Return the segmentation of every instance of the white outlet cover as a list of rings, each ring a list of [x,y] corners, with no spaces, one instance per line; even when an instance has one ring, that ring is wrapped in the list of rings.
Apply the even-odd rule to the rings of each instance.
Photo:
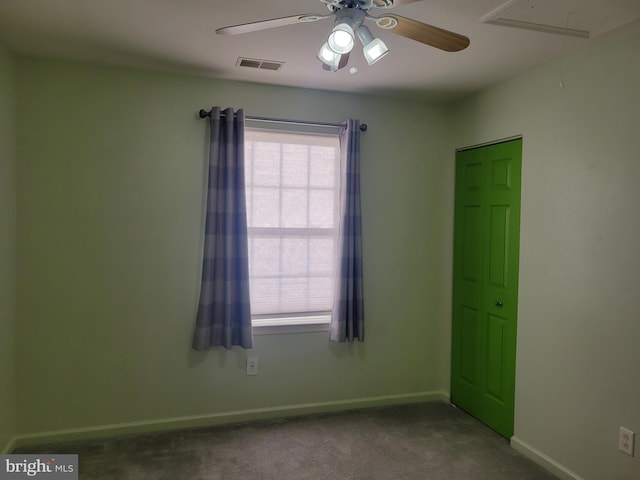
[[[246,369],[246,375],[257,375],[258,373],[258,358],[256,357],[249,357],[247,358]]]
[[[635,433],[632,431],[624,427],[620,427],[619,438],[619,449],[623,452],[631,456],[635,455],[634,454],[634,447]]]

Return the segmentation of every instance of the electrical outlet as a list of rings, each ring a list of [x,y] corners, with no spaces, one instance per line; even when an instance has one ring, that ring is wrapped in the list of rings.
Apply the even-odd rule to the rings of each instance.
[[[249,357],[247,358],[246,371],[246,375],[258,375],[258,358],[256,357]]]
[[[634,454],[634,447],[635,433],[632,431],[623,427],[620,427],[619,436],[619,450],[631,456],[635,455]]]

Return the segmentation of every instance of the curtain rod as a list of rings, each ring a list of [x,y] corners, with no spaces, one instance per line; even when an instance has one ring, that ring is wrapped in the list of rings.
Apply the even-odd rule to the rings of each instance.
[[[344,123],[329,123],[317,122],[303,121],[262,117],[251,116],[245,115],[246,120],[262,121],[266,122],[283,123],[287,123],[299,125],[319,126],[334,127],[341,128],[339,127],[344,127],[347,125]],[[212,112],[201,109],[199,112],[199,117],[202,118],[210,117],[211,113]],[[366,124],[362,123],[359,128],[361,132],[366,132],[368,128]]]

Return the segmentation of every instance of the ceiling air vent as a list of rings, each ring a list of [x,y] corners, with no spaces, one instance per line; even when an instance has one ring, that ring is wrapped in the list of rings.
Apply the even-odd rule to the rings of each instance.
[[[555,0],[509,0],[482,18],[483,22],[491,24],[565,35],[586,38],[592,38],[636,20],[640,17],[640,2],[636,0],[611,0],[567,1],[559,2]]]
[[[239,57],[236,63],[236,66],[245,67],[275,71],[279,70],[283,67],[285,62],[274,61],[270,60],[264,60]]]

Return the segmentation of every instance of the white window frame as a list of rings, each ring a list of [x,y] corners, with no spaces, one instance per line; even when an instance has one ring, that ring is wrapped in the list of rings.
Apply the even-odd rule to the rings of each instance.
[[[328,332],[331,318],[331,311],[321,311],[319,312],[309,312],[309,314],[252,315],[253,333],[257,335],[274,334],[316,332]],[[257,122],[247,119],[246,124],[245,136],[250,136],[251,131],[271,132],[275,133],[279,132],[298,133],[338,137],[339,131],[338,127],[299,125],[284,124],[261,121]],[[339,227],[340,172],[340,152],[336,161],[335,210],[335,223],[336,237]],[[249,226],[248,231],[249,237],[253,228]]]

